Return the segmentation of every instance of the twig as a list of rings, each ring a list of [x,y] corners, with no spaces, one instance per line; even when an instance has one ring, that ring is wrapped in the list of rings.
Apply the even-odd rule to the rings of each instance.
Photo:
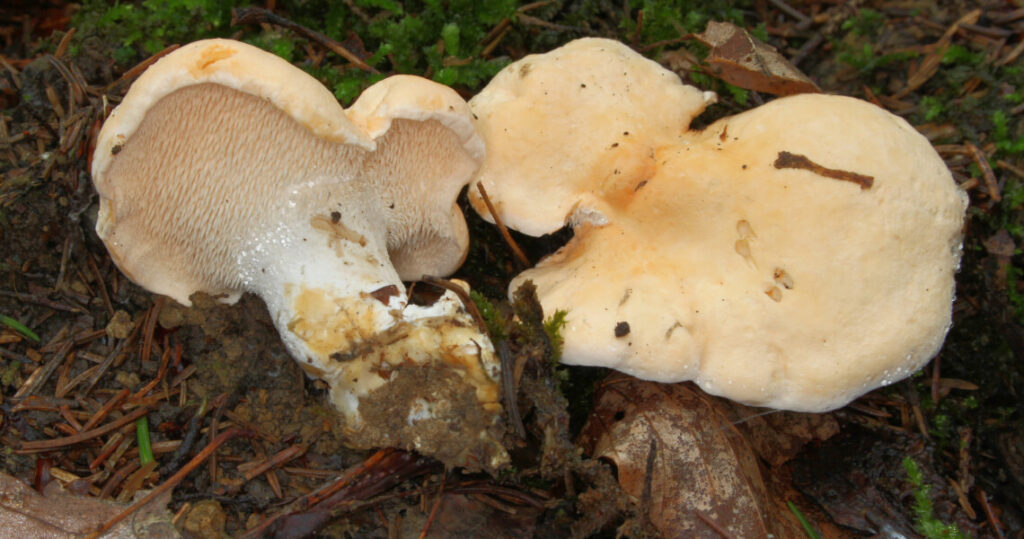
[[[520,270],[531,266],[530,261],[519,247],[510,234],[507,228],[502,221],[490,199],[485,188],[481,182],[477,182],[476,186],[481,197],[488,210],[489,213],[503,238],[512,250],[515,257],[520,266]]]
[[[76,32],[76,28],[72,28],[65,33],[58,45],[53,56],[59,59],[65,54],[72,38]]]
[[[1010,171],[1022,179],[1024,179],[1024,170],[1006,161],[1002,160],[997,160],[997,165],[1000,167]]]
[[[507,339],[502,339],[496,343],[495,348],[499,356],[502,373],[502,381],[505,406],[508,417],[516,431],[517,436],[521,439],[526,439],[525,427],[522,422],[521,415],[518,406],[516,383],[517,378],[514,374],[510,350]]]
[[[795,19],[800,23],[804,23],[811,18],[791,6],[782,0],[769,0],[771,4],[772,4],[781,11]]]
[[[85,311],[78,307],[72,307],[37,295],[1,290],[0,291],[0,297],[7,297],[30,303],[41,305],[56,310],[74,313],[81,313]]]
[[[909,94],[927,82],[939,69],[941,62],[957,31],[965,24],[972,24],[976,22],[982,13],[982,9],[975,9],[954,22],[934,45],[934,49],[918,64],[918,68],[907,80],[904,87],[893,95],[893,99],[901,99]]]
[[[441,483],[438,490],[437,497],[433,505],[426,521],[419,535],[419,539],[425,539],[430,528],[435,519],[437,513],[441,505],[444,495],[445,485],[447,477],[447,474],[442,474]]]
[[[209,401],[204,399],[194,416],[190,419],[186,433],[169,461],[162,466],[160,470],[160,475],[165,475],[170,473],[175,470],[188,455],[198,438],[199,428],[206,411]]]
[[[465,308],[474,320],[481,332],[487,333],[487,327],[482,315],[471,297],[464,288],[448,280],[428,275],[423,275],[420,280],[424,282],[453,292],[462,302]]]
[[[91,253],[86,253],[86,258],[87,264],[90,270],[96,278],[97,284],[105,309],[107,310],[108,316],[113,317],[115,313],[110,300],[102,274],[100,273]]]
[[[981,171],[984,182],[990,199],[995,202],[1001,201],[1001,194],[999,189],[998,182],[986,157],[982,151],[975,145],[968,140],[964,145],[968,148],[973,159]]]
[[[981,505],[991,529],[998,539],[1004,539],[1004,535],[1002,531],[1002,527],[997,515],[996,515],[988,501],[986,493],[979,488],[975,490],[975,496],[979,503]]]
[[[339,43],[326,35],[303,26],[263,8],[248,7],[233,9],[231,25],[268,23],[288,29],[306,38],[316,42],[347,60],[357,67],[375,74],[379,72]]]
[[[280,451],[271,457],[265,459],[261,462],[256,463],[244,471],[240,465],[239,471],[243,472],[245,480],[248,481],[256,477],[296,458],[305,453],[307,447],[300,445],[294,445]]]
[[[148,313],[144,330],[142,347],[140,357],[141,361],[148,362],[150,359],[155,328],[160,312],[164,304],[165,296],[158,296]]]
[[[392,487],[399,482],[426,471],[431,462],[413,453],[406,453],[389,447],[376,452],[362,463],[347,470],[336,480],[305,496],[294,501],[281,511],[267,518],[255,527],[249,529],[242,537],[252,539],[271,535],[271,527],[287,527],[289,518],[300,515],[303,511],[320,510],[317,516],[310,520],[325,520],[330,517],[330,506],[342,503],[348,496],[360,495],[368,497]],[[313,529],[317,522],[305,521],[303,524]]]
[[[178,44],[172,44],[137,64],[122,74],[119,78],[102,89],[102,93],[106,93],[117,87],[121,83],[129,81],[135,78],[162,57],[179,48]]]
[[[225,442],[237,436],[253,437],[255,433],[237,428],[233,428],[219,435],[187,464],[173,476],[123,511],[106,522],[97,530],[86,536],[86,539],[95,539],[99,537],[136,511],[154,500],[165,492],[173,488],[219,448]]]
[[[84,431],[76,435],[60,438],[48,440],[23,442],[21,448],[14,452],[18,454],[27,454],[56,449],[76,444],[94,438],[98,437],[133,422],[140,417],[146,415],[149,411],[149,407],[141,407],[124,416],[105,425],[88,431]]]
[[[30,396],[44,384],[56,369],[63,361],[65,357],[69,352],[73,344],[73,340],[68,338],[60,347],[54,356],[45,364],[37,368],[15,394],[13,398],[18,399]]]

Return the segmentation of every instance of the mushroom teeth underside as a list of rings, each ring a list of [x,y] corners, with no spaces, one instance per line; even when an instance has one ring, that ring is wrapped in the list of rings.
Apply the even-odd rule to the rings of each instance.
[[[966,199],[929,143],[903,120],[865,102],[843,97],[815,95],[786,98],[716,123],[654,153],[658,170],[637,182],[628,197],[591,200],[607,224],[582,223],[568,246],[513,280],[510,291],[527,279],[535,282],[544,311],[568,310],[563,361],[569,364],[603,366],[659,381],[694,380],[708,392],[759,406],[806,411],[823,411],[840,407],[867,391],[908,376],[938,352],[949,326]]]

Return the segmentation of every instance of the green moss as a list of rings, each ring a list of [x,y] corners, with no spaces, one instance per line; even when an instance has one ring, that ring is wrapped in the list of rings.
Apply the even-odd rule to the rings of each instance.
[[[483,318],[488,330],[489,335],[493,341],[499,341],[507,339],[509,334],[507,321],[501,315],[493,303],[483,295],[474,290],[470,292],[470,296]]]
[[[749,2],[704,1],[689,0],[644,0],[638,3],[641,21],[639,41],[646,44],[678,38],[689,33],[701,32],[710,20],[731,22],[742,25],[743,21],[744,9],[749,8]],[[621,26],[625,37],[634,36],[637,32],[637,18],[632,17],[623,19]]]
[[[856,35],[871,37],[877,35],[880,29],[884,27],[885,17],[883,13],[867,8],[863,8],[859,10],[857,15],[846,20],[841,24],[841,29],[845,31],[851,32]]]
[[[923,475],[917,463],[909,456],[904,458],[903,465],[909,480],[914,490],[913,495],[914,499],[913,508],[916,518],[915,525],[918,531],[928,539],[967,539],[955,524],[946,524],[937,519],[934,515],[933,505],[930,496],[931,485],[925,483]]]
[[[250,3],[242,0],[145,0],[139,3],[96,0],[86,0],[75,15],[71,25],[78,29],[73,55],[78,49],[77,44],[89,37],[98,36],[113,47],[112,56],[119,65],[131,65],[144,57],[160,51],[170,44],[226,35],[231,18],[231,8]]]
[[[551,358],[553,362],[560,362],[564,341],[561,331],[567,323],[567,316],[568,312],[565,310],[556,310],[554,314],[544,320],[543,326],[551,346]]]

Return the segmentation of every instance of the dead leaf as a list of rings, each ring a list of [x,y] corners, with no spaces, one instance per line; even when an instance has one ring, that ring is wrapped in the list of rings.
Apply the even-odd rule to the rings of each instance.
[[[827,440],[839,432],[839,425],[832,414],[814,414],[775,410],[767,412],[763,410],[729,402],[728,407],[732,410],[731,417],[738,430],[745,435],[756,453],[770,465],[776,467],[792,459],[809,443]]]
[[[101,524],[124,510],[127,506],[90,497],[80,496],[68,493],[55,481],[49,483],[41,495],[27,485],[7,474],[0,474],[0,539],[15,539],[27,537],[70,538],[78,537],[98,529]],[[115,527],[102,537],[109,538],[127,538],[144,537],[160,539],[180,536],[171,523],[171,514],[165,509],[170,500],[170,491]]]
[[[773,47],[754,38],[746,30],[731,23],[710,21],[703,33],[693,36],[711,49],[706,60],[712,74],[731,84],[743,88],[783,96],[804,93],[813,93],[820,92],[820,88],[811,80],[796,68]]]
[[[647,517],[664,537],[720,537],[700,516],[738,537],[796,537],[802,534],[796,522],[773,511],[757,460],[749,444],[733,425],[727,410],[722,409],[721,400],[710,397],[689,383],[667,385],[615,375],[605,381],[598,394],[596,406],[581,434],[581,444],[592,456],[611,460],[618,467],[618,480],[623,490],[639,500],[639,506],[648,508]]]

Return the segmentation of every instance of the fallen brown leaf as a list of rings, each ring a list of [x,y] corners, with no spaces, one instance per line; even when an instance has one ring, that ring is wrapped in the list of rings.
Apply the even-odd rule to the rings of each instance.
[[[765,412],[761,409],[752,408],[736,403],[729,403],[729,407],[733,410],[731,417],[739,431],[744,434],[756,453],[770,465],[776,467],[792,459],[809,443],[827,440],[839,432],[839,424],[831,413],[823,414],[816,414],[785,411],[773,411]]]
[[[744,29],[731,23],[710,21],[703,33],[693,36],[711,49],[706,60],[712,74],[731,84],[743,88],[782,96],[795,94],[820,92],[820,88],[811,80],[794,66],[773,47],[754,38]]]
[[[797,537],[803,533],[790,515],[775,513],[762,477],[757,458],[746,440],[734,426],[722,400],[710,397],[691,384],[659,384],[616,375],[605,381],[599,392],[595,408],[581,434],[581,445],[594,457],[608,459],[617,465],[619,482],[624,491],[639,500],[652,524],[665,537],[720,537],[708,522],[738,537]]]
[[[28,537],[72,538],[79,537],[96,529],[107,520],[123,511],[126,506],[90,497],[80,496],[68,493],[55,481],[48,483],[42,495],[9,474],[0,474],[0,539],[18,539]],[[103,536],[107,538],[128,538],[143,537],[159,539],[180,536],[171,523],[171,515],[165,508],[171,497],[169,492],[155,500]]]

